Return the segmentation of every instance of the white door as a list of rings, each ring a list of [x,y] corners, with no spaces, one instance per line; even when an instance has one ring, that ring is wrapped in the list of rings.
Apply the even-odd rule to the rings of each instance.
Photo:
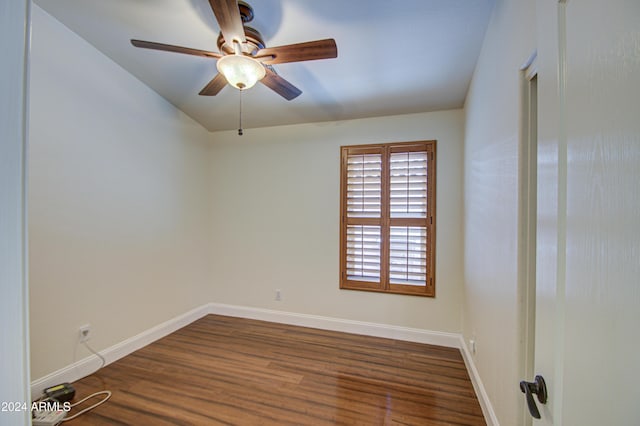
[[[538,404],[543,418],[533,424],[560,425],[640,425],[640,341],[638,337],[640,325],[640,0],[538,0],[538,87],[539,109],[537,256],[535,371],[546,379],[549,398],[546,405]]]
[[[27,64],[29,37],[29,0],[0,1],[0,51],[2,55],[0,62],[0,357],[1,361],[0,372],[0,425],[31,425],[29,411],[24,408],[30,404],[28,334],[28,305],[26,243],[26,184],[25,180],[26,160],[27,99],[26,84],[28,78]]]

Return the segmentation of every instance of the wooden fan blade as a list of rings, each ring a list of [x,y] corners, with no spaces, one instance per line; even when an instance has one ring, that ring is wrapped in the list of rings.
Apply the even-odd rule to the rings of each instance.
[[[141,48],[151,49],[185,54],[198,56],[212,58],[220,58],[224,55],[218,53],[185,47],[152,42],[132,39],[131,42],[133,46]]]
[[[265,48],[258,51],[254,57],[261,62],[268,65],[284,63],[333,58],[337,58],[337,48],[334,38],[287,45],[276,47]]]
[[[222,74],[217,74],[199,93],[199,95],[204,96],[214,96],[218,94],[225,86],[228,83]]]
[[[265,67],[266,71],[266,75],[261,81],[265,85],[286,99],[291,100],[295,98],[300,95],[302,91],[296,87],[267,67]]]
[[[224,38],[226,42],[229,46],[233,46],[234,40],[244,43],[246,41],[244,29],[241,16],[239,10],[237,0],[209,0],[209,2],[217,21]]]

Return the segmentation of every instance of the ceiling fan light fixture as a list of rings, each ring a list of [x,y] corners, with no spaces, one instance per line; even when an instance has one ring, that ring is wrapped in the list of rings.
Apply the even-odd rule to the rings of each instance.
[[[247,56],[235,54],[237,55],[227,55],[217,60],[217,69],[226,79],[229,84],[237,89],[244,90],[251,88],[260,80],[265,76],[266,72],[264,66],[256,60]]]

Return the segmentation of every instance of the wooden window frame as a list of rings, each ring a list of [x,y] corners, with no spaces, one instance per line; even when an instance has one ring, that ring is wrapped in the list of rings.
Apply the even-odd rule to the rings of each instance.
[[[421,141],[345,146],[341,146],[340,195],[340,289],[357,290],[419,296],[435,297],[436,217],[436,140]],[[425,218],[390,218],[390,153],[424,151],[428,153],[427,180],[427,210]],[[389,282],[389,272],[390,230],[391,226],[412,226],[425,227],[427,232],[426,257],[427,274],[424,286],[393,284]],[[365,217],[359,218],[347,216],[347,166],[348,156],[361,154],[382,154],[381,201],[381,217]],[[354,280],[349,280],[347,276],[347,227],[350,225],[379,226],[381,231],[380,262],[380,282]]]

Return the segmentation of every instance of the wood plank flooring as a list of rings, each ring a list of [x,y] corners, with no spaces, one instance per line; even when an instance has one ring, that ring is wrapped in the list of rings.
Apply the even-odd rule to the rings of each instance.
[[[72,426],[87,425],[345,425],[486,425],[459,350],[455,349],[215,315],[209,315],[75,383],[77,397],[82,397],[100,390],[109,389],[114,394],[107,403],[65,424]]]

